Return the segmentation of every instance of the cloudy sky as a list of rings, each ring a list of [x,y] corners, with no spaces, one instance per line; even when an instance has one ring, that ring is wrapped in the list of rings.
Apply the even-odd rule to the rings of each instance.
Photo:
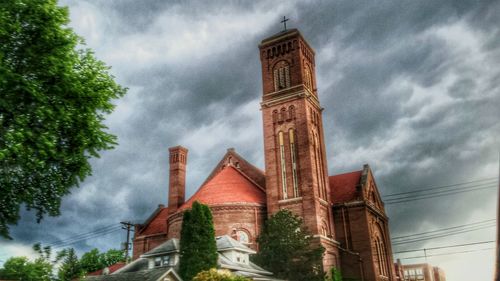
[[[118,227],[120,220],[143,221],[160,204],[166,204],[168,180],[168,147],[181,144],[189,149],[187,195],[192,195],[228,148],[232,147],[256,166],[263,167],[262,121],[259,106],[262,88],[258,45],[261,40],[281,30],[280,20],[285,15],[290,18],[287,26],[299,29],[316,51],[318,89],[324,112],[324,125],[330,175],[361,169],[364,163],[370,164],[382,194],[386,199],[392,235],[404,243],[393,246],[393,252],[488,241],[495,239],[495,229],[490,219],[495,219],[500,132],[500,2],[488,1],[287,1],[207,1],[61,0],[60,4],[69,6],[72,28],[84,38],[97,57],[112,67],[111,71],[121,85],[129,88],[128,94],[116,103],[116,109],[106,120],[109,130],[119,138],[119,147],[92,161],[94,174],[64,199],[61,217],[47,218],[37,225],[33,213],[23,212],[21,221],[11,229],[14,241],[0,241],[0,264],[12,255],[31,255],[29,246],[38,241],[49,245],[74,247],[81,253],[95,247],[105,250],[120,247],[126,232]],[[493,242],[474,245],[427,251],[427,262],[443,267],[450,281],[491,280],[494,260]],[[423,250],[395,255],[401,258],[420,257]],[[407,195],[403,201],[387,195],[424,190]],[[425,262],[424,258],[402,259],[403,263]],[[440,238],[423,240],[428,234]]]

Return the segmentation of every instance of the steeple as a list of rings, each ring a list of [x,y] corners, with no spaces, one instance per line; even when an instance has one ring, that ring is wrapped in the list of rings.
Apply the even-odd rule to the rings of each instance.
[[[271,215],[283,208],[289,209],[302,218],[309,231],[313,233],[330,253],[325,256],[324,266],[329,269],[336,260],[336,255],[329,187],[322,118],[322,109],[319,102],[316,88],[314,51],[297,29],[288,29],[263,40],[259,46],[262,69],[263,85],[263,93],[261,105],[263,117],[267,205],[268,214]]]

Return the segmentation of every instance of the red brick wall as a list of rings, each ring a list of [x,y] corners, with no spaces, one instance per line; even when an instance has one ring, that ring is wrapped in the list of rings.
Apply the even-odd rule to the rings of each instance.
[[[162,243],[168,240],[166,235],[164,234],[158,234],[156,235],[135,237],[133,241],[133,248],[132,246],[133,251],[132,258],[133,260],[137,259],[140,255],[156,247]]]
[[[247,246],[257,250],[256,239],[262,228],[267,214],[263,206],[253,206],[242,203],[241,205],[219,206],[211,206],[216,236],[226,235],[234,236],[237,230],[243,230],[248,233],[250,244]],[[163,234],[152,236],[139,236],[134,238],[133,245],[133,259],[137,258],[142,254],[150,250],[171,238],[180,238],[180,234],[182,223],[182,213],[178,213],[168,217],[168,230],[167,234]]]
[[[387,220],[377,215],[368,208],[364,202],[360,202],[356,206],[352,201],[350,206],[338,206],[334,207],[334,212],[336,223],[335,227],[338,241],[340,242],[341,247],[348,251],[341,251],[341,271],[345,277],[362,279],[360,278],[363,271],[365,281],[376,281],[380,280],[376,249],[374,238],[374,229],[377,223],[382,230],[382,234],[386,248],[386,253],[385,258],[389,274],[388,278],[382,280],[395,280],[395,272],[390,243]],[[362,264],[362,270],[359,268]],[[357,257],[361,257],[362,261]]]
[[[180,206],[184,203],[185,197],[185,188],[186,172],[187,156],[188,150],[180,146],[169,148],[169,184],[168,207],[169,213],[171,214],[175,213]]]

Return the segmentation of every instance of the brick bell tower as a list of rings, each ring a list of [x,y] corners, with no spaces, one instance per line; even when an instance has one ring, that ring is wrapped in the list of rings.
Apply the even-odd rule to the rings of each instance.
[[[297,29],[283,31],[263,40],[259,46],[263,81],[263,95],[261,105],[263,116],[265,160],[267,207],[269,216],[283,208],[288,209],[302,217],[308,229],[326,249],[323,262],[326,271],[333,267],[338,267],[338,244],[335,240],[331,204],[322,120],[322,111],[317,94],[315,72],[315,53]]]

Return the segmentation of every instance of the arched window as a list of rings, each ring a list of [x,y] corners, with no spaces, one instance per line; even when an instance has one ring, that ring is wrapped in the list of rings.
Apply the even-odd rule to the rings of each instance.
[[[375,228],[374,238],[373,245],[375,249],[374,248],[375,259],[378,269],[379,276],[380,275],[385,276],[389,276],[389,269],[387,259],[387,252],[383,237],[382,232],[379,225],[378,224]]]
[[[281,109],[279,121],[281,122],[284,122],[287,118],[287,112],[285,107],[284,107],[282,108]]]
[[[298,168],[297,165],[297,161],[295,138],[294,134],[295,134],[293,129],[289,129],[290,154],[292,163],[292,174],[294,193],[294,197],[299,197],[298,176],[297,172]]]
[[[291,120],[295,119],[295,109],[293,105],[289,107],[289,119],[291,119]]]
[[[278,121],[278,112],[279,111],[275,110],[273,112],[272,118],[273,116],[273,123],[277,123]]]
[[[247,232],[243,230],[238,230],[236,233],[237,237],[237,240],[243,243],[250,243],[250,241],[249,236]]]
[[[283,199],[287,199],[288,196],[287,191],[286,172],[285,152],[284,141],[284,135],[282,131],[280,131],[279,134],[279,141],[280,157],[281,175],[282,187]]]
[[[306,87],[312,90],[313,89],[312,76],[311,72],[308,66],[306,65],[304,68],[304,83]]]
[[[273,73],[274,73],[274,81],[275,91],[278,91],[290,87],[290,75],[289,66],[287,62],[285,61],[280,61],[275,65]]]

